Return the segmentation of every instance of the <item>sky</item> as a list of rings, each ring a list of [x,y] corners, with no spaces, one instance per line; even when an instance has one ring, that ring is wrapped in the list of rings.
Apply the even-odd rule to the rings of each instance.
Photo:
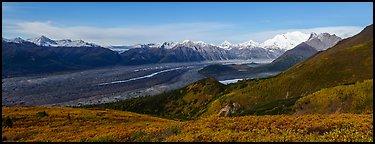
[[[358,33],[365,27],[373,23],[373,2],[322,2],[318,3],[314,2],[232,2],[129,2],[59,2],[2,2],[2,37],[7,38],[20,37],[26,39],[44,35],[52,39],[79,39],[105,46],[114,45],[130,45],[142,43],[159,43],[167,41],[181,41],[185,40],[202,41],[213,44],[219,44],[226,40],[232,43],[239,43],[251,40],[261,42],[271,38],[278,34],[295,31],[300,31],[306,33],[314,32],[318,33],[327,32],[345,38]]]

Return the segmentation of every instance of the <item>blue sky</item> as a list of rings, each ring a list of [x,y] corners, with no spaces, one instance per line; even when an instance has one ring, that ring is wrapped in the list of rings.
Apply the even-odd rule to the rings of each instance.
[[[199,40],[214,44],[218,44],[226,40],[236,43],[252,40],[261,42],[276,35],[290,31],[315,32],[331,32],[343,37],[350,36],[358,32],[366,26],[373,23],[373,2],[352,3],[354,2],[311,3],[306,2],[294,3],[286,2],[282,3],[270,2],[264,3],[258,2],[232,3],[226,2],[190,3],[182,2],[174,3],[170,2],[158,3],[145,2],[141,3],[106,3],[102,2],[88,3],[69,2],[55,3],[28,3],[2,2],[2,37],[11,38],[18,37],[27,38],[45,35],[53,39],[61,39],[66,38],[79,39],[104,45],[122,45],[168,41]]]

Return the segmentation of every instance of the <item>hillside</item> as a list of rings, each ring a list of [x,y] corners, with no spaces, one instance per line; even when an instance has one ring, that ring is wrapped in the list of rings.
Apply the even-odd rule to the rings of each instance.
[[[347,113],[373,113],[373,79],[369,80],[365,80],[364,82],[358,82],[355,84],[348,85],[338,86],[331,88],[326,88],[304,97],[298,100],[294,106],[295,114],[316,114]]]
[[[282,71],[286,70],[296,64],[304,60],[318,52],[317,50],[304,42],[292,49],[287,51],[282,55],[273,61],[271,63],[259,68],[259,71]]]
[[[333,47],[325,51],[319,53],[296,65],[284,72],[274,77],[265,79],[256,79],[246,81],[243,88],[234,90],[224,96],[225,98],[235,102],[237,102],[244,106],[241,115],[258,114],[273,114],[288,113],[292,110],[290,108],[299,97],[306,96],[323,88],[327,88],[355,82],[373,78],[373,25],[367,27],[360,33],[352,37],[343,40]],[[209,109],[215,113],[219,111],[226,104],[217,100],[210,105]]]
[[[85,106],[83,107],[107,108],[134,112],[147,114],[151,114],[168,118],[180,120],[189,120],[197,117],[201,114],[205,112],[208,104],[223,94],[224,89],[224,85],[212,78],[208,78],[196,82],[185,87],[181,89],[172,91],[173,92],[164,93],[154,96],[150,96],[140,97],[118,102],[104,104]]]
[[[252,142],[269,141],[281,142],[286,141],[293,141],[297,142],[301,141],[328,142],[373,142],[373,115],[346,114],[289,116],[284,115],[270,116],[260,116],[224,117],[211,116],[207,118],[186,122],[180,122],[128,112],[111,110],[85,109],[59,107],[2,107],[2,142],[11,142],[15,141],[20,142],[128,142],[161,141],[174,142],[178,141],[197,142],[203,141],[204,142],[215,141],[219,142],[242,141]]]
[[[80,109],[61,107],[2,107],[2,141],[22,141],[29,142],[44,141],[65,142],[70,141],[74,142],[91,141],[111,141],[115,139],[123,141],[131,141],[135,140],[136,132],[142,130],[153,130],[166,129],[178,125],[179,123],[175,121],[164,119],[128,112],[109,110]],[[9,117],[13,123],[11,127],[7,127],[3,122]],[[47,116],[40,114],[38,115],[39,112],[46,112]]]

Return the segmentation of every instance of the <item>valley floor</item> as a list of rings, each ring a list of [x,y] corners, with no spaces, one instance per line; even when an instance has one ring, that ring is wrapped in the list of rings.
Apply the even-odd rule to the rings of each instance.
[[[255,60],[228,60],[226,61],[212,61],[200,62],[178,63],[168,63],[128,66],[120,66],[87,70],[80,71],[27,76],[8,78],[2,79],[2,105],[7,106],[77,106],[111,102],[128,99],[134,97],[160,94],[160,93],[177,89],[206,77],[198,73],[198,70],[208,65],[216,63],[227,64],[249,63]],[[258,60],[257,62],[269,62],[264,60]]]
[[[342,114],[320,115],[303,115],[299,116],[289,115],[259,116],[225,117],[213,116],[185,122],[176,121],[145,115],[122,111],[98,109],[90,109],[59,107],[6,107],[2,106],[2,141],[25,141],[29,142],[48,141],[70,141],[74,142],[87,141],[177,141],[219,141],[223,142],[238,141],[258,142],[259,141],[275,141],[279,142],[286,141],[314,141],[318,142],[323,141],[339,141],[341,142],[348,141],[373,142],[373,114]]]

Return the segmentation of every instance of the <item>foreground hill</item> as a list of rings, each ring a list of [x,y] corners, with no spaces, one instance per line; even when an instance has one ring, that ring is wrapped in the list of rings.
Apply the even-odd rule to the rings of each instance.
[[[115,138],[122,141],[130,141],[135,140],[136,132],[143,130],[151,130],[149,131],[169,128],[181,123],[175,121],[128,112],[109,110],[96,110],[80,109],[61,107],[2,107],[2,141],[54,141],[58,142],[69,141],[73,141],[77,142],[82,141],[110,141]],[[5,123],[8,116],[13,123],[11,127],[7,127]],[[47,116],[43,116],[42,112],[46,112]]]
[[[154,96],[148,96],[135,98],[123,101],[105,104],[83,106],[89,108],[95,107],[96,108],[107,108],[120,110],[129,111],[140,113],[151,114],[168,118],[182,120],[189,120],[195,118],[199,116],[203,113],[207,111],[206,106],[211,102],[216,99],[223,94],[224,90],[224,85],[212,78],[208,78],[193,83],[181,89],[166,93],[161,94]]]
[[[302,98],[297,101],[294,107],[296,110],[295,114],[315,114],[348,113],[373,113],[373,79],[369,80],[365,80],[364,82],[357,82],[356,84],[340,86],[335,87],[331,88],[326,88],[321,90]]]
[[[288,141],[313,141],[318,142],[325,141],[330,142],[334,141],[339,142],[373,142],[373,115],[347,114],[319,115],[288,116],[284,115],[270,116],[258,116],[224,117],[212,116],[207,118],[186,122],[180,122],[122,111],[72,108],[60,107],[2,107],[2,141],[9,142],[13,141],[26,142],[44,142],[48,141],[57,142],[82,142],[87,141],[100,142],[163,141],[183,141],[202,142],[217,141],[221,142],[240,141],[254,142],[263,141],[275,141],[279,142]]]

